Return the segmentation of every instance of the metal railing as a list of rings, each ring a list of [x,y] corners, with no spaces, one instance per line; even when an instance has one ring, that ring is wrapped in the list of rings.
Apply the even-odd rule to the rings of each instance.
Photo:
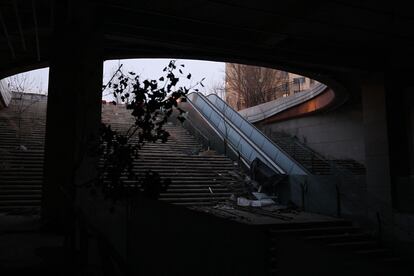
[[[365,228],[372,229],[375,235],[380,239],[385,239],[386,232],[394,231],[398,231],[408,236],[414,236],[414,229],[404,228],[395,223],[392,213],[398,213],[391,203],[375,196],[367,190],[365,175],[358,175],[349,170],[348,168],[337,165],[334,161],[327,159],[301,143],[296,138],[283,135],[283,137],[279,136],[276,140],[284,139],[285,146],[290,147],[289,154],[299,162],[308,161],[307,168],[314,173],[319,167],[314,165],[323,162],[326,167],[326,172],[318,175],[310,175],[306,177],[294,176],[290,178],[290,183],[297,192],[296,203],[307,211],[326,214],[341,217],[351,218]],[[307,154],[303,161],[303,153]]]
[[[312,173],[318,174],[319,165],[322,163],[328,168],[327,174],[331,171],[330,166],[336,166],[335,164],[321,155],[304,145],[295,138],[281,133],[270,132],[266,134],[270,139],[279,145],[294,159],[298,162],[302,164],[306,169]]]

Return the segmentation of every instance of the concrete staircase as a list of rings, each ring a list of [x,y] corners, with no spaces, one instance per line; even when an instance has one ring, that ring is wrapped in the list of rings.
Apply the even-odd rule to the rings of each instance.
[[[280,224],[269,227],[270,247],[269,246],[270,264],[272,275],[284,275],[288,271],[290,275],[299,275],[299,273],[309,273],[313,275],[354,275],[403,275],[407,268],[408,263],[387,246],[360,228],[355,226],[351,221],[337,219],[339,220]],[[296,260],[298,259],[305,260],[298,266]]]
[[[15,94],[8,108],[0,111],[0,211],[16,208],[32,209],[40,207],[41,197],[41,191],[43,167],[46,103],[46,97],[41,95],[21,94]]]
[[[171,178],[172,183],[167,192],[161,194],[160,200],[174,204],[186,206],[200,206],[211,205],[228,199],[233,189],[240,188],[237,178],[237,169],[229,158],[211,152],[203,152],[199,144],[181,127],[169,123],[166,127],[171,136],[167,143],[147,143],[140,152],[140,156],[134,162],[136,172],[143,172],[149,169],[159,172],[162,178]],[[314,271],[302,263],[308,259],[317,258],[323,264],[327,255],[321,255],[319,249],[342,253],[347,258],[338,257],[334,259],[340,263],[344,260],[352,266],[368,260],[374,264],[372,271],[384,271],[383,264],[395,265],[401,267],[400,259],[370,235],[364,232],[349,221],[339,219],[327,221],[313,221],[297,223],[282,223],[262,226],[269,236],[268,254],[270,262],[269,266],[273,275],[292,275],[292,268],[304,269],[304,272]],[[46,101],[45,97],[34,100],[30,98],[19,99],[15,97],[10,107],[0,111],[0,212],[14,209],[25,210],[39,209],[41,200],[41,194],[45,125]],[[123,130],[129,125],[127,111],[111,105],[103,105],[103,121],[111,123],[115,129]],[[342,274],[336,271],[334,275],[349,275],[353,270],[344,270]],[[387,275],[385,274],[364,274],[368,275]],[[366,266],[369,272],[372,266]],[[307,250],[309,243],[311,251]],[[324,275],[322,272],[314,275]]]
[[[148,169],[159,173],[162,179],[168,178],[173,181],[166,192],[160,194],[160,200],[179,205],[191,206],[200,205],[211,205],[225,200],[229,198],[231,194],[230,187],[237,185],[237,180],[232,172],[237,170],[232,161],[224,156],[213,153],[204,156],[200,145],[181,127],[169,123],[164,127],[171,135],[166,143],[157,142],[155,143],[146,143],[139,152],[139,157],[134,160],[134,171],[137,173],[145,173]],[[111,124],[116,129],[124,129],[128,125]],[[125,179],[125,184],[130,181]]]
[[[279,146],[287,153],[306,168],[310,173],[317,175],[328,175],[332,173],[331,168],[332,164],[336,167],[344,169],[355,175],[365,175],[365,167],[359,163],[354,160],[348,159],[339,159],[329,160],[316,153],[311,149],[301,143],[294,138],[287,134],[278,132],[271,132],[268,136]]]
[[[229,187],[236,185],[237,181],[231,173],[237,169],[231,160],[224,156],[213,153],[208,155],[203,155],[200,145],[182,128],[169,123],[165,128],[171,135],[167,143],[147,143],[140,152],[140,156],[134,162],[136,172],[144,172],[149,169],[160,173],[161,178],[170,178],[172,183],[167,191],[160,196],[160,200],[179,205],[191,206],[196,205],[210,205],[229,198],[231,192]],[[46,103],[46,96],[36,101],[26,97],[22,109],[20,104],[22,100],[15,97],[9,108],[0,110],[0,210],[39,208],[41,200],[41,191],[43,168]],[[129,112],[120,106],[103,105],[103,120],[112,124],[114,129],[125,130],[130,125]]]

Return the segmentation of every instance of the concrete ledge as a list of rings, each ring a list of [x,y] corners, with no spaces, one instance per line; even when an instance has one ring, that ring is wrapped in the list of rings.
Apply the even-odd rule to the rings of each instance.
[[[111,202],[98,197],[92,198],[88,196],[83,198],[82,209],[88,222],[102,233],[121,257],[128,262],[133,275],[202,275],[268,275],[269,268],[267,263],[269,259],[266,252],[266,237],[264,231],[257,227],[223,219],[207,214],[194,211],[185,208],[143,198],[137,198],[135,205],[127,220],[124,203],[116,204],[114,213],[110,213]],[[129,226],[127,230],[126,226],[128,220]]]

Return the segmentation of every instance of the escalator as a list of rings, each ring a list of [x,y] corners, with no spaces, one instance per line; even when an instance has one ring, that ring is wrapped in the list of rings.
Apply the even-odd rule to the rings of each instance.
[[[225,154],[237,156],[249,169],[254,160],[258,159],[272,169],[275,173],[283,175],[306,175],[309,173],[305,169],[285,152],[239,114],[220,98],[216,95],[212,94],[207,97],[200,93],[192,93],[187,96],[188,103],[185,108],[189,113],[189,124],[206,140],[221,141],[232,151]]]

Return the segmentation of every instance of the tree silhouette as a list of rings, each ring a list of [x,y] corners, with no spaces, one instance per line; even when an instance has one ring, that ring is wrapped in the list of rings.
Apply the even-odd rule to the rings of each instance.
[[[129,193],[140,192],[143,188],[143,194],[151,198],[157,198],[160,192],[165,191],[169,184],[168,180],[162,181],[157,172],[147,172],[138,182],[138,177],[133,170],[133,161],[138,155],[139,151],[145,143],[160,141],[165,143],[170,135],[163,127],[172,114],[174,109],[178,110],[177,119],[182,122],[185,120],[183,115],[185,111],[178,107],[178,101],[186,101],[186,95],[198,85],[203,85],[201,81],[189,88],[178,85],[180,78],[191,79],[191,73],[184,73],[184,64],[176,65],[176,60],[171,60],[163,70],[163,75],[156,80],[149,79],[141,80],[139,76],[133,72],[124,73],[120,66],[109,83],[104,86],[104,90],[111,90],[115,99],[120,99],[131,112],[134,122],[125,133],[113,130],[110,125],[102,123],[100,136],[101,144],[99,152],[103,160],[103,165],[101,169],[100,178],[97,184],[102,190],[105,196],[117,200]],[[122,178],[125,174],[129,180],[137,180],[126,186]],[[111,103],[117,105],[116,100]]]

